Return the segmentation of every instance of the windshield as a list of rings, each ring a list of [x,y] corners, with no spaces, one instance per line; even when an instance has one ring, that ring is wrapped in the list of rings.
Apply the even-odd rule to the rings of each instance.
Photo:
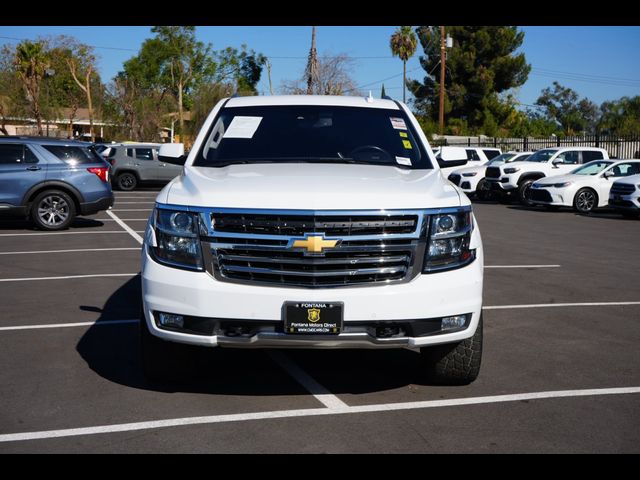
[[[599,173],[607,167],[611,165],[614,162],[598,161],[594,161],[586,164],[582,166],[571,172],[572,174],[587,175],[595,175]]]
[[[538,150],[531,155],[524,161],[533,162],[547,162],[558,150]]]
[[[510,159],[512,159],[516,155],[512,153],[504,153],[494,158],[487,163],[487,166],[493,166],[504,163],[508,163]]]
[[[400,110],[360,107],[316,106],[287,105],[283,106],[263,106],[223,108],[205,138],[203,145],[194,162],[193,166],[222,167],[232,164],[251,163],[291,163],[295,162],[322,163],[355,163],[425,169],[432,168],[430,161],[405,113]]]

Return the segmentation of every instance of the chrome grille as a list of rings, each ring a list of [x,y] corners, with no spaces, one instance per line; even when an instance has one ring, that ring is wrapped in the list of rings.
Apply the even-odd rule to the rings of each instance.
[[[612,185],[610,193],[618,195],[627,195],[633,193],[636,189],[635,185],[626,183],[616,182]]]
[[[304,212],[297,215],[293,213],[260,213],[223,211],[210,213],[211,224],[208,237],[203,242],[207,270],[220,281],[278,286],[293,286],[307,288],[335,287],[408,281],[419,272],[424,254],[426,233],[422,232],[423,214],[418,211],[357,213]],[[315,255],[303,250],[289,248],[293,239],[301,239],[310,234],[323,235],[326,239],[339,238],[340,242],[334,247]]]

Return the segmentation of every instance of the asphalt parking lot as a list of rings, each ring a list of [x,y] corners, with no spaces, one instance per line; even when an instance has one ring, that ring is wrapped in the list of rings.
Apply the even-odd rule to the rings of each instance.
[[[174,452],[179,453],[288,452],[435,452],[577,452],[640,453],[640,220],[627,220],[607,211],[586,217],[567,211],[551,212],[490,203],[474,204],[485,247],[484,363],[478,380],[467,387],[431,386],[422,379],[415,351],[322,351],[212,350],[204,355],[201,375],[178,386],[147,383],[139,371],[137,321],[139,302],[139,243],[156,191],[117,192],[114,210],[76,221],[72,228],[62,233],[38,232],[23,222],[0,220],[0,452]]]

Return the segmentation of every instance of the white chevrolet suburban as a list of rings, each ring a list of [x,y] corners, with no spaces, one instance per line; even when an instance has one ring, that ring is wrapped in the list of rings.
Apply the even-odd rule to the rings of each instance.
[[[187,344],[210,347],[382,348],[420,349],[427,373],[435,382],[464,384],[473,381],[479,373],[482,349],[483,247],[468,197],[444,178],[418,122],[402,102],[354,97],[310,96],[231,97],[218,103],[204,124],[187,157],[178,143],[161,146],[162,161],[185,164],[183,172],[160,192],[145,232],[142,260],[141,352],[145,374],[152,378],[167,378],[172,367],[184,361]]]
[[[627,217],[637,218],[640,217],[640,174],[636,174],[614,182],[611,188],[609,196],[609,205]]]
[[[609,158],[607,151],[601,148],[589,147],[561,147],[557,148],[549,148],[538,150],[523,161],[518,161],[498,166],[491,166],[486,169],[486,179],[490,184],[493,191],[505,198],[515,193],[519,201],[525,205],[533,205],[529,196],[530,187],[535,181],[545,177],[567,174],[581,165],[591,161]]]

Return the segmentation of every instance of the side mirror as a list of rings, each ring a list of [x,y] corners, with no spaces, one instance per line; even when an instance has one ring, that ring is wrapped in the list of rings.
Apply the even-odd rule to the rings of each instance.
[[[613,177],[615,173],[611,170],[607,170],[609,171],[605,171],[602,176],[604,177],[602,178],[608,179],[609,177]]]
[[[441,168],[448,168],[465,165],[467,162],[467,156],[465,148],[455,147],[442,147],[439,154],[437,158],[439,164]]]
[[[564,163],[562,159],[559,159],[557,158],[552,161],[552,166],[553,164],[554,168],[557,168],[557,165],[562,164]]]
[[[180,143],[170,143],[161,145],[159,151],[158,155],[159,161],[172,164],[179,165],[184,165],[187,157],[184,153],[184,144]]]

